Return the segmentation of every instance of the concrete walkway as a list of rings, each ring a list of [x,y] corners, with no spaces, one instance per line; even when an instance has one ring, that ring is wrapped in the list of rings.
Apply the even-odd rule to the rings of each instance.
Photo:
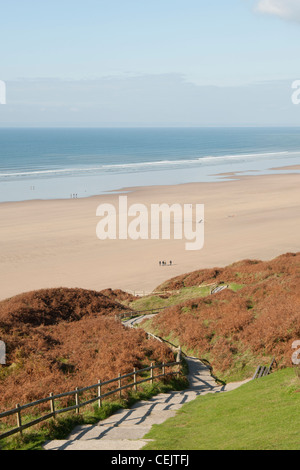
[[[177,410],[181,408],[184,404],[196,398],[197,396],[209,393],[215,393],[224,392],[235,389],[247,381],[230,384],[223,386],[219,386],[211,375],[209,369],[196,358],[192,357],[186,358],[189,368],[189,388],[183,391],[173,392],[165,394],[160,394],[146,401],[141,401],[137,403],[129,409],[124,409],[120,410],[110,417],[100,422],[96,425],[84,425],[76,427],[66,440],[61,440],[49,441],[44,445],[44,449],[49,450],[139,450],[148,442],[144,437],[149,431],[153,424],[160,424],[169,418],[174,417]]]

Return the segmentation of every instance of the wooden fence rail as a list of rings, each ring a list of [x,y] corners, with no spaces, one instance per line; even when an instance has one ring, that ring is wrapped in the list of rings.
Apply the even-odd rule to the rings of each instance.
[[[275,358],[273,358],[269,367],[260,365],[257,368],[252,378],[252,380],[256,379],[269,375],[271,372],[273,367],[276,363],[276,362]]]
[[[141,297],[154,296],[159,295],[157,296],[168,294],[176,294],[180,293],[180,290],[176,290],[160,291],[137,291],[127,290],[126,292],[136,297]]]
[[[115,319],[120,321],[124,319],[124,318],[129,319],[143,315],[153,315],[157,314],[166,308],[167,307],[163,307],[159,308],[153,309],[148,310],[134,311],[123,312],[115,315]]]
[[[230,287],[226,284],[219,284],[221,285],[217,285],[217,286],[212,288],[210,292],[211,295],[213,295],[222,291],[229,288]]]
[[[113,394],[118,393],[122,398],[122,391],[132,387],[136,391],[138,385],[148,382],[153,383],[155,379],[162,378],[173,375],[179,375],[181,372],[181,361],[177,360],[176,362],[153,365],[143,369],[137,370],[135,368],[133,372],[124,375],[120,375],[116,378],[108,380],[102,383],[100,379],[96,384],[81,388],[77,388],[73,391],[56,394],[50,393],[49,397],[44,398],[21,406],[18,403],[15,408],[4,412],[0,413],[0,419],[11,416],[16,415],[17,427],[1,434],[0,435],[0,440],[17,433],[21,434],[24,430],[51,418],[55,418],[60,414],[70,411],[79,412],[81,408],[97,401],[100,408],[103,399]],[[49,402],[50,412],[25,424],[22,423],[22,412],[31,408]],[[75,405],[59,409],[56,408],[55,400],[72,396],[75,398]],[[96,396],[83,402],[80,402],[80,394],[94,389],[97,391]],[[118,387],[105,393],[102,393],[101,387],[118,382]],[[149,377],[138,380],[138,375],[147,372],[151,372]],[[122,386],[122,381],[133,377],[133,381]],[[177,370],[172,370],[166,373],[166,370],[177,366]],[[160,373],[156,375],[153,373],[157,369],[161,369]]]

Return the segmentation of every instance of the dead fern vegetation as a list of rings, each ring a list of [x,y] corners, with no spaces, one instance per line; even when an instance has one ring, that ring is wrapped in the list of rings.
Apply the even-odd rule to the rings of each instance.
[[[132,371],[134,367],[143,368],[153,362],[174,361],[174,355],[168,348],[155,340],[147,339],[146,333],[141,330],[126,329],[121,323],[115,321],[115,314],[129,309],[99,292],[77,289],[59,288],[34,291],[0,302],[0,337],[7,345],[7,364],[0,367],[0,409],[3,411],[15,406],[17,402],[23,404],[48,396],[51,391],[56,394],[98,383],[99,378],[104,381]],[[113,298],[127,297],[119,291],[117,295],[111,292]]]
[[[159,286],[157,290],[172,290],[212,283],[238,284],[238,290],[225,290],[215,295],[210,295],[203,298],[193,299],[166,309],[152,321],[152,328],[162,336],[170,338],[183,346],[186,350],[210,361],[214,371],[222,378],[239,379],[251,376],[258,364],[267,364],[274,356],[279,367],[292,366],[292,342],[300,339],[300,253],[288,253],[268,262],[253,260],[242,261],[223,268],[200,270],[177,277]]]
[[[7,345],[7,364],[0,367],[0,409],[3,410],[47,396],[50,392],[61,393],[116,377],[132,371],[134,367],[143,368],[153,362],[174,361],[174,355],[170,349],[155,340],[150,340],[142,329],[127,329],[115,320],[115,314],[129,310],[127,304],[136,298],[119,290],[106,289],[100,292],[78,289],[57,288],[29,292],[0,302],[0,337]],[[256,260],[245,260],[223,268],[200,270],[174,278],[158,287],[157,291],[172,291],[200,285],[225,283],[238,287],[233,290],[228,289],[217,294],[188,300],[167,308],[152,321],[153,331],[183,347],[185,351],[209,360],[218,378],[237,380],[251,376],[258,364],[267,364],[274,356],[279,367],[291,366],[292,342],[300,339],[300,253],[288,253],[268,262]]]
[[[112,300],[114,300],[125,305],[129,305],[132,302],[138,299],[139,298],[127,292],[125,292],[119,289],[112,289],[108,288],[101,291],[99,292],[101,293]]]

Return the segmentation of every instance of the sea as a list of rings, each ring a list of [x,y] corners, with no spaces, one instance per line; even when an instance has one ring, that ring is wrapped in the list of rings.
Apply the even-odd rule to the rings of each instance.
[[[19,201],[42,199],[63,199],[87,197],[140,186],[167,185],[197,182],[211,182],[224,179],[224,173],[253,174],[273,174],[290,172],[290,170],[275,170],[273,168],[300,164],[300,128],[288,128],[283,128],[0,128],[0,202]]]

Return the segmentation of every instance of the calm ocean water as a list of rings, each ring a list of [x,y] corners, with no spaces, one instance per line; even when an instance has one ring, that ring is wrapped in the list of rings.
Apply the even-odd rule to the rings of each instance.
[[[79,197],[85,197],[130,186],[170,184],[203,181],[215,181],[218,173],[237,171],[252,171],[270,173],[270,168],[278,166],[300,164],[300,128],[294,128],[165,128],[157,129],[0,129],[0,202],[39,199],[70,198],[74,193]]]

